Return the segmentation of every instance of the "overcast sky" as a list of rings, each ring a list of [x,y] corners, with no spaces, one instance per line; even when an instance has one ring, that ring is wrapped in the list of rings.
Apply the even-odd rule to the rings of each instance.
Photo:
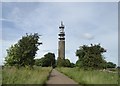
[[[65,35],[66,41],[66,48],[65,53],[66,58],[70,59],[70,61],[75,63],[78,58],[78,57],[75,56],[76,49],[83,45],[96,44],[100,43],[102,47],[103,47],[108,50],[107,51],[104,55],[107,61],[111,61],[117,64],[118,64],[118,3],[116,2],[70,2],[57,2],[50,2],[52,3],[44,2],[20,2],[16,3],[10,2],[6,2],[8,3],[2,3],[2,6],[0,3],[0,8],[2,7],[2,15],[0,15],[0,22],[2,22],[2,33],[2,37],[0,40],[0,44],[2,41],[2,54],[0,54],[1,59],[3,59],[3,61],[6,54],[6,49],[7,49],[13,44],[17,42],[21,37],[27,33],[36,33],[36,32],[42,35],[40,39],[43,43],[43,45],[39,46],[39,50],[37,53],[36,58],[40,58],[44,56],[44,54],[48,53],[49,52],[55,53],[57,59],[58,55],[58,41],[59,25],[62,20],[65,26],[65,30],[66,36]]]

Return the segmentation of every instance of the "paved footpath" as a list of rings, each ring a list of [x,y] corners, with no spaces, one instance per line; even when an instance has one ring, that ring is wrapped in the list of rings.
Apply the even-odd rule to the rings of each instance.
[[[53,69],[50,75],[49,79],[46,84],[48,85],[46,86],[50,86],[51,84],[51,86],[56,85],[54,86],[62,84],[61,86],[64,86],[62,85],[66,86],[79,86],[78,83],[77,83],[63,74],[54,69]],[[68,84],[69,85],[67,85],[67,84]]]

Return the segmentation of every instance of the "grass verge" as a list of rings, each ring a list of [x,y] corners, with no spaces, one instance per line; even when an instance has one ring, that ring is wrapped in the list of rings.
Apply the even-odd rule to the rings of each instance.
[[[45,84],[46,80],[47,81],[49,74],[50,73],[52,68],[48,67],[36,67],[33,69],[29,69],[23,68],[17,69],[14,67],[5,67],[7,68],[3,68],[2,73],[3,74],[2,77],[2,84],[41,84],[41,85]]]
[[[57,70],[63,73],[74,80],[80,84],[87,84],[85,85],[90,84],[105,84],[103,85],[108,84],[118,84],[118,74],[116,73],[110,73],[102,71],[96,70],[86,70],[86,71],[79,68],[57,68]]]

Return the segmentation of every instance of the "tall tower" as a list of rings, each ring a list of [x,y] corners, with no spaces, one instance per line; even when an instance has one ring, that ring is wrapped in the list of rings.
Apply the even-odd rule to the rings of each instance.
[[[65,35],[63,22],[61,20],[61,25],[59,27],[60,30],[58,36],[59,34],[59,38],[57,39],[59,39],[58,46],[58,58],[63,59],[65,59],[65,36],[64,38]]]

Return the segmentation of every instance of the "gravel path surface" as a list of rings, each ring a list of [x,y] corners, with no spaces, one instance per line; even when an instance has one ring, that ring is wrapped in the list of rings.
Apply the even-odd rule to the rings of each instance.
[[[52,85],[56,86],[60,86],[58,85],[62,86],[79,86],[78,83],[77,83],[71,79],[69,78],[65,75],[61,73],[54,69],[53,69],[50,75],[49,79],[46,84],[48,85],[46,86],[54,86]],[[61,85],[61,84],[62,84],[63,85]]]

